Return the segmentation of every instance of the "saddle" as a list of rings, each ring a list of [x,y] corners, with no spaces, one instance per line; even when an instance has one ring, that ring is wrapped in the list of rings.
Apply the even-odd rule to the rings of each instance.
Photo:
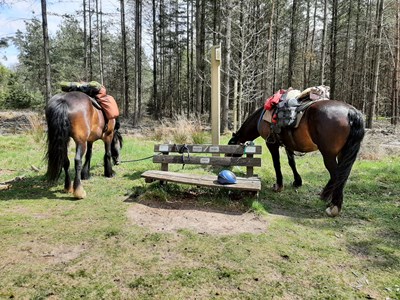
[[[119,117],[119,111],[118,106],[115,100],[111,95],[107,95],[106,88],[99,83],[95,81],[87,82],[66,82],[64,81],[60,83],[61,90],[65,92],[78,91],[82,92],[86,94],[90,97],[92,103],[97,109],[101,109],[108,120],[111,119]]]
[[[297,128],[306,109],[317,101],[329,99],[329,86],[317,86],[308,88],[302,91],[291,89],[282,93],[283,90],[278,91],[275,95],[266,100],[264,107],[266,110],[262,119],[269,123],[274,133],[280,133],[282,127]]]

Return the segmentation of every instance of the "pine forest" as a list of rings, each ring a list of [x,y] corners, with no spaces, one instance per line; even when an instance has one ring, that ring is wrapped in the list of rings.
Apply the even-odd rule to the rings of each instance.
[[[71,5],[71,13],[60,15],[61,21],[55,34],[49,34],[47,17],[58,12],[47,10],[46,1],[41,0],[41,15],[25,21],[25,31],[18,30],[12,37],[0,37],[0,48],[13,44],[18,50],[19,63],[11,68],[0,65],[0,108],[25,108],[42,110],[51,96],[60,91],[59,81],[99,81],[117,101],[122,115],[134,125],[140,123],[144,116],[158,119],[182,116],[210,116],[211,82],[210,60],[212,46],[221,44],[221,132],[232,130],[276,91],[292,87],[299,90],[318,85],[330,86],[330,98],[350,103],[364,113],[367,127],[372,127],[372,121],[382,118],[395,125],[399,122],[400,2],[393,0],[292,0],[244,0],[81,0],[79,5]],[[103,13],[103,6],[111,3],[115,9]],[[0,6],[13,5],[12,1],[2,0]]]

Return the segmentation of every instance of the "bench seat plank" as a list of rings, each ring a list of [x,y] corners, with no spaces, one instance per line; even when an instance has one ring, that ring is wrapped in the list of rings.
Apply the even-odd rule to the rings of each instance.
[[[237,177],[237,183],[228,185],[222,185],[217,182],[217,175],[205,175],[182,173],[163,171],[153,170],[149,170],[144,172],[141,176],[146,179],[153,180],[168,181],[178,183],[195,185],[199,186],[212,187],[225,188],[235,190],[240,190],[258,192],[261,190],[261,182],[259,178],[255,177],[246,178],[242,177]]]
[[[181,156],[182,155],[157,155],[153,157],[153,162],[155,163],[192,164],[206,165],[229,166],[250,166],[261,167],[261,158],[237,157],[220,157],[214,156],[216,157],[208,156],[210,157],[191,156],[189,157],[185,155]]]

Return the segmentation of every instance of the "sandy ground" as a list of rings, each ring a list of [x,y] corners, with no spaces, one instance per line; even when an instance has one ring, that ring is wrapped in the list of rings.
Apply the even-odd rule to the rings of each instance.
[[[128,217],[133,224],[148,228],[155,232],[176,232],[185,229],[201,234],[209,234],[222,235],[244,233],[260,233],[265,232],[267,228],[267,221],[261,217],[249,212],[235,214],[227,212],[220,212],[204,211],[195,209],[165,208],[161,208],[153,207],[139,203],[136,203],[128,209]]]

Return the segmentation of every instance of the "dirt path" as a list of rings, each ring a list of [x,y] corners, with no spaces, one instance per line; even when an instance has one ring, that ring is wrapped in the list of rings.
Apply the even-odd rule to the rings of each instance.
[[[177,232],[178,230],[185,229],[191,230],[200,234],[210,234],[223,235],[245,233],[261,233],[266,231],[267,227],[267,222],[264,218],[248,212],[244,213],[215,212],[194,209],[176,208],[163,208],[151,207],[140,203],[136,203],[128,209],[128,217],[133,224],[148,228],[153,231],[158,232]]]

